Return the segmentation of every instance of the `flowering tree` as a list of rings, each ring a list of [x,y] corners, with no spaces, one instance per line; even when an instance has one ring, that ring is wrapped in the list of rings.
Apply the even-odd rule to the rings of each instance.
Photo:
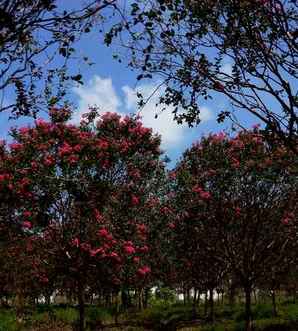
[[[223,264],[230,273],[237,278],[245,293],[246,303],[246,329],[251,330],[251,290],[266,273],[271,275],[274,269],[293,251],[297,252],[297,158],[280,146],[270,147],[257,128],[252,131],[241,132],[235,137],[228,137],[222,133],[204,138],[184,153],[183,158],[175,170],[177,190],[177,207],[181,215],[176,221],[173,230],[175,238],[175,246],[181,258],[183,251],[189,252],[185,262],[190,266],[187,270],[191,273],[194,269],[215,271],[211,276],[211,280],[220,278]],[[211,269],[213,262],[215,270]]]
[[[124,270],[128,264],[134,265],[134,274],[144,278],[151,270],[141,259],[147,254],[146,237],[140,235],[143,230],[142,222],[136,216],[136,211],[142,203],[142,197],[147,183],[161,167],[159,146],[160,142],[159,137],[153,135],[150,129],[144,128],[139,120],[108,113],[102,116],[94,127],[87,124],[78,127],[65,123],[69,116],[67,111],[52,109],[50,123],[40,120],[36,121],[35,126],[22,128],[13,132],[14,142],[9,145],[1,171],[3,190],[8,190],[15,202],[10,207],[8,225],[13,224],[30,239],[36,235],[43,247],[43,263],[52,265],[63,283],[76,291],[80,309],[80,330],[84,329],[84,293],[88,284],[97,276],[102,284],[117,285],[121,283]],[[139,263],[133,263],[137,256]],[[45,277],[43,282],[49,282]]]

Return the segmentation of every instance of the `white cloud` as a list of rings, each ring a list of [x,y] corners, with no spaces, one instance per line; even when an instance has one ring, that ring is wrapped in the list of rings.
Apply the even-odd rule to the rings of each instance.
[[[122,105],[120,101],[113,86],[111,78],[102,78],[96,75],[84,86],[80,86],[73,89],[79,100],[78,105],[78,109],[75,113],[72,122],[79,123],[82,115],[88,111],[89,106],[97,106],[104,112],[118,112],[118,108]]]
[[[121,101],[113,86],[111,78],[102,78],[98,76],[94,76],[92,80],[89,81],[87,85],[74,88],[74,92],[78,95],[79,100],[78,105],[78,110],[72,122],[79,123],[82,114],[88,111],[88,106],[92,106],[97,105],[104,112],[109,111],[121,114],[126,113],[136,113],[139,111],[137,103],[138,103],[137,92],[141,92],[145,98],[151,95],[154,90],[154,84],[144,84],[135,89],[128,86],[123,86],[122,90],[124,97]],[[174,108],[171,106],[166,106],[166,110],[162,111],[164,106],[157,105],[159,97],[162,91],[158,90],[149,100],[140,112],[143,124],[147,127],[152,128],[155,133],[161,134],[162,138],[162,149],[174,149],[184,142],[186,137],[191,131],[186,124],[178,125],[173,119],[173,113]],[[202,122],[212,119],[212,113],[208,107],[201,107],[201,118]],[[157,113],[159,118],[154,118]]]
[[[156,91],[152,96],[155,87],[151,84],[142,84],[137,89],[133,89],[128,86],[124,86],[122,89],[125,95],[125,104],[128,111],[136,111],[138,99],[137,96],[137,92],[140,92],[144,98],[151,96],[151,97],[144,107],[141,109],[140,114],[142,117],[142,121],[145,126],[153,128],[154,132],[161,134],[162,138],[162,147],[166,149],[176,147],[185,139],[185,135],[189,133],[189,127],[185,124],[177,124],[173,119],[173,113],[174,107],[172,106],[157,105],[160,96],[162,92],[161,90]],[[201,112],[201,118],[203,122],[211,119],[212,115],[210,111],[207,107],[202,107]],[[154,118],[157,113],[158,117]]]

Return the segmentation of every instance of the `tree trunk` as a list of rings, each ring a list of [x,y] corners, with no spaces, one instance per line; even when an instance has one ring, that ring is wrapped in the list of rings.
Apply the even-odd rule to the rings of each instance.
[[[51,303],[51,295],[47,293],[46,295],[45,293],[45,304],[49,306]]]
[[[191,303],[190,302],[190,289],[188,289],[186,290],[187,298],[187,304]]]
[[[204,314],[207,318],[208,306],[208,292],[206,289],[204,299]]]
[[[148,304],[150,296],[151,291],[150,288],[146,287],[148,288],[145,288],[144,295],[144,303],[143,305],[145,309],[148,308]]]
[[[258,303],[256,291],[254,289],[253,294],[255,304],[257,304]]]
[[[85,309],[84,292],[84,288],[80,281],[79,283],[78,286],[78,296],[79,314],[79,323],[78,328],[79,326],[79,331],[84,331],[85,327]]]
[[[143,310],[143,290],[142,288],[136,292],[139,294],[137,295],[138,299],[138,308],[139,310]]]
[[[186,291],[184,288],[183,295],[183,304],[186,305]]]
[[[196,319],[197,317],[197,311],[196,307],[197,303],[197,291],[195,288],[194,293],[192,305],[192,315],[193,319]]]
[[[252,331],[252,320],[251,303],[251,288],[252,287],[248,286],[244,288],[245,292],[245,330],[248,331]]]
[[[24,296],[22,292],[21,291],[17,291],[15,299],[16,318],[18,326],[23,324],[24,316]]]
[[[275,290],[273,289],[271,293],[272,300],[273,316],[273,317],[277,317],[277,312],[276,303],[276,299]]]
[[[209,291],[210,294],[209,299],[209,310],[210,308],[209,315],[209,319],[213,324],[214,320],[214,296],[213,289],[212,287]]]
[[[235,293],[236,295],[235,287],[233,283],[231,283],[229,290],[229,304],[232,308],[234,306],[235,302]]]

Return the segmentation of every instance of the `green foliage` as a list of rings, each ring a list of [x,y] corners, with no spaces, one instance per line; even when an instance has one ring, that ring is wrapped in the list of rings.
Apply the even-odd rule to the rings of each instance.
[[[154,306],[148,308],[137,314],[137,320],[143,323],[149,322],[154,325],[154,329],[158,330],[162,330],[166,325],[170,325],[177,322],[185,320],[190,320],[192,317],[192,309],[191,305],[184,305],[180,303],[170,304],[167,302],[161,301],[157,301]]]
[[[15,314],[13,310],[0,310],[0,331],[18,331],[18,327],[16,323],[16,321]]]
[[[60,325],[64,327],[70,326],[77,320],[78,316],[77,310],[73,307],[67,306],[39,305],[24,318],[26,322],[23,328],[17,327],[15,313],[13,309],[4,309],[0,310],[0,331],[23,331],[36,326],[49,326]],[[119,320],[135,320],[143,324],[148,324],[155,330],[164,330],[179,322],[192,320],[192,305],[189,304],[185,305],[180,302],[172,303],[159,300],[154,302],[152,306],[137,313],[128,313],[120,315]],[[298,304],[278,303],[278,317],[272,318],[272,306],[268,303],[253,305],[254,323],[255,331],[297,331],[298,323]],[[181,329],[181,331],[245,331],[245,326],[243,310],[243,305],[239,304],[231,308],[227,306],[217,306],[215,310],[215,324],[205,324],[202,318],[203,314],[203,309],[202,305],[198,307],[198,311],[199,319],[203,321],[201,326],[186,327]],[[96,325],[101,322],[105,324],[113,323],[115,311],[111,308],[106,308],[90,305],[86,307],[86,319],[87,323]],[[126,330],[136,331],[140,331],[144,328],[138,327],[131,327]]]
[[[112,314],[110,310],[109,309],[95,306],[88,306],[86,310],[86,320],[92,322],[102,322],[111,321],[112,319]]]
[[[69,323],[69,324],[77,320],[78,318],[78,313],[76,309],[71,307],[67,307],[65,308],[55,308],[54,311],[55,316],[57,320],[67,323]]]
[[[271,318],[272,316],[272,307],[271,305],[266,303],[267,304],[258,304],[253,307],[252,308],[252,312],[253,318],[257,320],[260,319],[264,319]],[[233,315],[233,319],[238,322],[242,321],[246,318],[245,317],[244,307],[240,306],[237,306],[237,310],[235,311]]]

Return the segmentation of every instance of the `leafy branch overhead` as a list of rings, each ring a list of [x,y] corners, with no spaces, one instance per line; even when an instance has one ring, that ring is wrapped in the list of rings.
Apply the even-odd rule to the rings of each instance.
[[[139,73],[138,79],[158,78],[164,82],[165,90],[160,99],[160,103],[175,106],[174,116],[177,121],[185,121],[190,125],[200,122],[200,107],[203,101],[211,99],[218,95],[227,98],[232,106],[233,115],[237,116],[239,110],[244,110],[266,124],[268,130],[275,132],[284,143],[293,147],[298,127],[297,106],[298,52],[297,37],[298,6],[297,1],[261,0],[246,1],[212,0],[195,1],[187,0],[137,0],[118,7],[114,13],[116,17],[106,36],[106,45],[121,43],[123,52],[128,59],[129,65]],[[232,115],[226,110],[218,114],[219,122]]]
[[[80,73],[67,74],[70,69],[69,60],[74,60],[75,50],[74,44],[81,38],[82,34],[90,32],[92,27],[99,22],[103,10],[113,4],[115,0],[85,1],[84,6],[80,5],[71,10],[66,10],[54,0],[42,0],[38,1],[24,0],[0,0],[0,96],[1,100],[0,111],[11,111],[15,117],[24,115],[28,116],[35,115],[38,111],[63,100],[66,94],[66,83],[72,80],[82,83]],[[88,58],[84,56],[83,61],[89,62]]]

